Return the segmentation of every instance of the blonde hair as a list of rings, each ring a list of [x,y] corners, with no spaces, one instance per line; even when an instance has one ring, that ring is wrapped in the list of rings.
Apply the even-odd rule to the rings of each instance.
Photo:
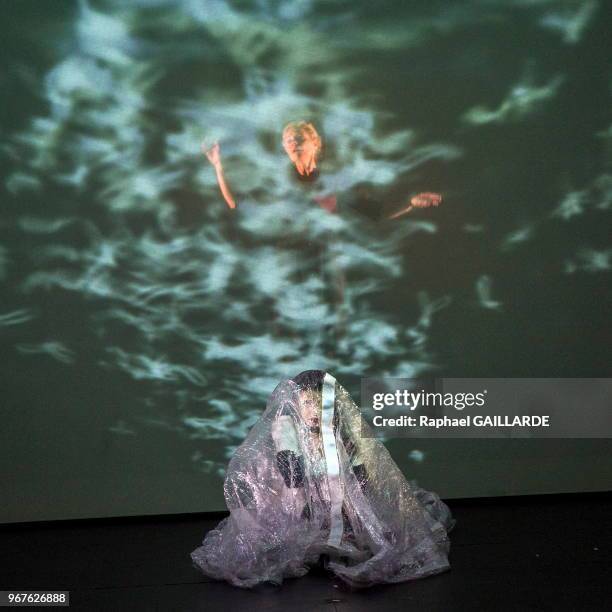
[[[284,128],[282,134],[283,141],[290,131],[293,131],[300,135],[305,139],[311,140],[315,146],[316,154],[320,153],[322,146],[322,140],[313,124],[302,120],[303,121],[293,121],[288,123]]]

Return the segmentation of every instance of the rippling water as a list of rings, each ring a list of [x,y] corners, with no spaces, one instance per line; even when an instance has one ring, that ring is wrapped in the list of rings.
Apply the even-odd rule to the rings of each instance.
[[[612,178],[610,163],[612,73],[606,48],[606,5],[592,0],[425,2],[158,0],[108,1],[73,3],[22,3],[13,7],[15,21],[5,26],[10,68],[1,79],[10,95],[1,118],[5,194],[0,229],[0,332],[3,336],[9,406],[62,406],[74,428],[85,413],[98,415],[91,423],[118,436],[140,435],[153,426],[194,441],[191,462],[218,476],[278,380],[308,368],[326,368],[355,392],[361,375],[409,376],[427,372],[456,376],[609,376],[609,276],[612,254],[609,237]],[[310,187],[293,179],[279,140],[286,122],[304,116],[319,126],[326,145],[319,182]],[[438,191],[445,197],[440,208],[415,211],[392,222],[364,213],[359,204],[368,198],[391,211],[419,191]],[[217,188],[213,171],[199,151],[200,141],[220,142],[227,175],[240,206],[228,212]],[[311,203],[313,194],[338,196],[339,214],[330,215]],[[423,451],[409,448],[406,461],[423,462]]]

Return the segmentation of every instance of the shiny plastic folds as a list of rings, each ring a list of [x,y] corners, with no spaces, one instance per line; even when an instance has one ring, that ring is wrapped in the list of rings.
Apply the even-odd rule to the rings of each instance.
[[[302,576],[319,561],[345,582],[356,587],[413,580],[449,569],[448,557],[450,542],[447,534],[454,524],[449,510],[437,495],[408,482],[379,439],[361,436],[367,427],[346,390],[330,375],[321,371],[309,371],[279,384],[269,399],[267,407],[229,463],[224,489],[230,515],[206,535],[201,546],[191,553],[192,562],[205,574],[240,587],[251,587],[262,582],[281,583],[285,578]]]

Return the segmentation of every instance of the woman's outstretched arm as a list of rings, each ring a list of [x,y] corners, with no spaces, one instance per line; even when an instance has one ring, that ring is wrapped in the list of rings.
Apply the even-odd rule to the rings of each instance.
[[[211,164],[212,164],[215,169],[217,180],[222,194],[229,208],[234,210],[236,207],[236,203],[233,197],[226,180],[224,174],[220,156],[220,148],[218,143],[216,143],[209,149],[204,148],[206,147],[202,143],[202,150]]]

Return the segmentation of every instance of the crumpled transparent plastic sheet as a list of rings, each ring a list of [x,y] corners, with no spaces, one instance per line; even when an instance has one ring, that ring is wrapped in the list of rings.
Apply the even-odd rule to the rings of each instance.
[[[312,370],[280,383],[273,392],[263,413],[229,463],[224,487],[225,499],[231,514],[205,535],[202,545],[191,553],[192,562],[205,574],[240,587],[252,587],[262,582],[281,584],[284,578],[303,576],[319,561],[353,588],[412,580],[447,570],[450,542],[447,533],[455,524],[449,510],[437,495],[408,482],[379,439],[362,437],[362,415],[344,388],[328,373]]]

